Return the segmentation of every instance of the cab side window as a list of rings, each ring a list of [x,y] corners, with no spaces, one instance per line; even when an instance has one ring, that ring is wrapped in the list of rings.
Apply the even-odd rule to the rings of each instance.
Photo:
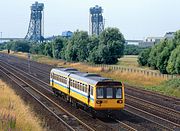
[[[104,98],[104,89],[102,88],[97,88],[97,98]]]

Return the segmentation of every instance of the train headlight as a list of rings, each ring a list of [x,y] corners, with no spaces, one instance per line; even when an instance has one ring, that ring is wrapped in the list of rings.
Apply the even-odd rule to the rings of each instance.
[[[103,102],[101,100],[97,100],[96,102],[97,104],[101,104]]]
[[[117,104],[118,103],[122,104],[124,102],[121,100],[117,100]]]

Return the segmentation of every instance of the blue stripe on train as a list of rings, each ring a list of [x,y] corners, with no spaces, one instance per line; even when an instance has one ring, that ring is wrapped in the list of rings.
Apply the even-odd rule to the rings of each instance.
[[[70,90],[81,95],[87,98],[89,97],[85,95],[72,89]],[[54,82],[56,81],[53,82],[59,85],[64,88],[68,89],[68,87],[63,85],[58,82]],[[93,101],[95,100],[91,97],[89,98]],[[52,79],[49,80],[52,82]]]

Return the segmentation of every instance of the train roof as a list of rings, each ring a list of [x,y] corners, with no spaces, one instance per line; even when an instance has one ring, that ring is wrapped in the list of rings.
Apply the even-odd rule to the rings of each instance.
[[[56,72],[61,74],[65,76],[70,76],[70,77],[80,81],[82,81],[89,84],[95,85],[99,82],[112,81],[114,80],[107,78],[105,78],[103,77],[98,74],[88,73],[81,72],[76,69],[72,68],[55,68],[50,71],[52,72]]]
[[[73,68],[69,68],[57,67],[59,68],[54,68],[51,70],[51,74],[53,71],[55,73],[62,74],[62,75],[67,77],[72,73],[79,72],[77,69]]]
[[[100,76],[101,75],[96,74],[86,73],[79,72],[75,72],[77,73],[70,74],[71,79],[72,78],[75,78],[77,80],[83,81],[89,84],[95,85],[99,82],[108,81],[112,81],[112,79],[105,78]]]

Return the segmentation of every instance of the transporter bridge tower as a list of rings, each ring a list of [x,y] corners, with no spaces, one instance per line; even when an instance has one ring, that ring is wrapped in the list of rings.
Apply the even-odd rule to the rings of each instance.
[[[102,7],[100,7],[96,5],[95,7],[90,8],[90,16],[89,27],[89,31],[90,35],[94,35],[92,34],[99,35],[104,29],[104,25],[102,13],[103,11]]]
[[[42,3],[35,2],[35,4],[32,4],[31,9],[30,21],[29,24],[28,31],[25,37],[25,40],[36,42],[42,42],[44,38],[43,36],[44,34],[44,14],[43,10],[44,8],[44,4]]]

